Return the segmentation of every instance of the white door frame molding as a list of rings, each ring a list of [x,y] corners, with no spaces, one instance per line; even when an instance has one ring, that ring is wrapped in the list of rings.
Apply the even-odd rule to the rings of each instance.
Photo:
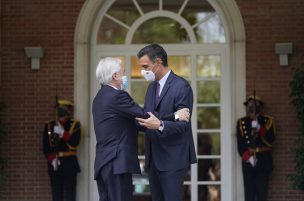
[[[78,155],[81,168],[81,172],[78,177],[77,190],[77,199],[91,201],[95,200],[92,194],[92,189],[96,188],[95,183],[91,181],[93,169],[90,165],[90,147],[95,145],[91,143],[91,138],[96,136],[91,136],[90,126],[93,122],[90,122],[91,109],[90,96],[90,86],[91,38],[94,21],[105,1],[106,0],[86,0],[79,14],[75,30],[74,45],[74,94],[75,116],[82,123],[84,134]],[[243,190],[240,159],[237,155],[235,133],[235,125],[236,119],[244,114],[244,110],[242,104],[246,96],[246,78],[245,55],[245,31],[242,17],[235,0],[210,0],[209,2],[214,8],[220,17],[225,28],[228,51],[227,59],[230,69],[230,92],[231,100],[225,104],[231,114],[231,119],[226,120],[227,125],[230,125],[230,130],[231,136],[226,139],[225,143],[231,143],[231,148],[230,153],[225,153],[233,159],[227,164],[231,170],[231,183],[227,186],[230,186],[232,192],[227,201],[239,201],[243,200]]]

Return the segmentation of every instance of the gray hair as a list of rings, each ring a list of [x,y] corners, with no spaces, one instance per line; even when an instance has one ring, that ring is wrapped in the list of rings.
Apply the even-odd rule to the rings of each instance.
[[[96,70],[96,77],[100,85],[109,84],[112,80],[112,75],[120,70],[121,66],[121,60],[116,58],[108,57],[101,59],[98,64]]]

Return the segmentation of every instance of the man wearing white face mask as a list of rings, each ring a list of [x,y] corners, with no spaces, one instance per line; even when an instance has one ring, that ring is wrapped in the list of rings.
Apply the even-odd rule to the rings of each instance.
[[[191,126],[191,122],[169,121],[165,121],[154,119],[156,121],[150,121],[155,117],[151,116],[149,119],[137,118],[140,125],[146,127],[145,134],[145,165],[148,172],[151,192],[153,201],[183,201],[183,180],[191,164],[196,163],[196,157]],[[145,111],[153,111],[153,113],[160,115],[168,114],[185,107],[190,109],[190,113],[193,105],[193,95],[192,90],[188,82],[184,79],[174,74],[172,70],[168,67],[167,59],[167,55],[164,49],[159,44],[153,44],[147,46],[140,50],[138,54],[139,63],[142,68],[141,72],[147,81],[151,81],[145,97]]]
[[[108,57],[100,60],[96,70],[96,76],[101,87],[94,99],[92,107],[94,126],[97,144],[96,145],[96,154],[94,166],[94,177],[97,183],[100,198],[99,201],[131,201],[133,193],[132,178],[132,173],[140,174],[140,169],[137,150],[137,136],[138,132],[135,117],[149,118],[149,114],[145,112],[141,107],[136,104],[126,91],[127,80],[124,74],[124,70],[119,59]],[[185,116],[187,110],[181,110],[184,112],[178,113],[181,117]],[[158,120],[154,115],[153,117]]]
[[[141,73],[146,80],[149,81],[155,81],[155,73],[151,70],[146,70],[142,69],[141,72]]]

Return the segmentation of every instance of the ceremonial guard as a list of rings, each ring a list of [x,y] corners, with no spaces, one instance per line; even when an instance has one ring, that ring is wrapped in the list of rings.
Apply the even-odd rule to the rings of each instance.
[[[76,154],[77,148],[79,144],[81,139],[82,131],[81,126],[79,122],[71,119],[72,116],[73,106],[72,102],[68,100],[58,100],[56,106],[56,119],[47,123],[44,128],[43,141],[43,151],[46,158],[48,162],[48,173],[50,177],[51,186],[52,190],[52,195],[53,201],[76,201],[76,191],[77,173],[80,172],[80,169]]]
[[[268,184],[269,178],[273,168],[272,153],[272,144],[275,139],[275,127],[273,118],[262,114],[262,108],[264,104],[259,97],[254,95],[249,97],[244,103],[246,107],[247,115],[237,121],[237,136],[238,152],[242,159],[242,165],[245,196],[245,201],[267,201]]]

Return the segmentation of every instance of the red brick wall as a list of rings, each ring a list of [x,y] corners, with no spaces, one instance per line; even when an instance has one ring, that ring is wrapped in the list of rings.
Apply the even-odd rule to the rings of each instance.
[[[289,150],[295,146],[298,135],[298,131],[294,109],[291,103],[289,83],[292,77],[295,68],[304,62],[303,52],[304,48],[304,2],[301,0],[292,0],[288,1],[282,0],[250,0],[252,1],[236,0],[241,12],[245,24],[246,38],[246,67],[247,95],[252,94],[254,82],[257,93],[266,103],[265,112],[273,116],[276,120],[277,130],[276,141],[274,144],[274,171],[271,179],[269,191],[269,201],[299,201],[304,194],[303,191],[295,191],[291,189],[290,181],[286,179],[287,175],[293,172],[294,165],[292,156]],[[275,43],[280,43],[283,42],[292,42],[294,53],[289,56],[289,67],[282,67],[279,64],[279,56],[275,54]]]
[[[1,67],[0,100],[5,102],[6,106],[6,110],[4,116],[7,132],[1,153],[9,160],[9,165],[6,171],[6,180],[3,188],[0,194],[3,201],[34,201],[32,200],[45,201],[50,200],[50,192],[46,161],[42,154],[42,132],[44,123],[53,118],[55,114],[53,107],[55,103],[54,99],[57,85],[57,92],[59,97],[73,99],[73,76],[74,32],[78,15],[83,4],[84,0],[28,0],[24,1],[10,0],[2,0],[2,10],[1,23],[2,27],[1,42],[1,58],[2,56]],[[31,63],[30,59],[26,58],[24,50],[25,46],[41,46],[44,50],[44,56],[40,61],[40,70],[36,71],[31,70]]]
[[[6,103],[6,111],[2,116],[7,128],[7,133],[0,153],[9,159],[9,166],[6,171],[6,179],[4,187],[0,193],[2,201],[45,201],[50,200],[50,191],[45,160],[42,154],[41,139],[43,124],[54,116],[53,106],[57,83],[58,97],[73,99],[73,49],[74,31],[78,14],[85,0],[29,0],[25,1],[9,0],[1,0],[1,36],[0,99]],[[295,67],[303,63],[304,35],[304,0],[236,0],[244,20],[246,35],[246,66],[247,94],[252,93],[254,83],[259,96],[266,102],[266,112],[275,117],[277,128],[277,137],[274,150],[274,159],[275,169],[271,179],[269,196],[271,201],[300,201],[304,192],[292,190],[286,176],[293,171],[293,164],[291,155],[288,150],[294,146],[297,138],[297,125],[293,107],[290,102],[289,93],[289,83]],[[294,47],[294,53],[288,57],[290,64],[287,68],[279,66],[279,57],[274,52],[274,47],[276,42],[292,42]],[[37,71],[31,70],[30,60],[25,57],[24,46],[41,46],[44,50],[44,56],[40,62],[41,68]]]

